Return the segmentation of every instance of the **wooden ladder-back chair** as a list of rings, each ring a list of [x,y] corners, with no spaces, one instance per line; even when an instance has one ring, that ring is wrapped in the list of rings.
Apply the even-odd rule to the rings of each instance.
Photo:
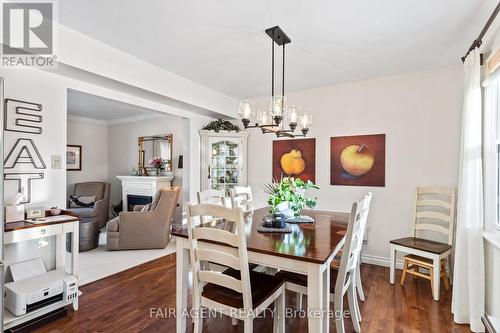
[[[404,257],[404,264],[401,282],[402,286],[405,280],[406,274],[411,274],[415,276],[425,278],[431,281],[431,288],[434,300],[438,301],[440,292],[440,281],[442,277],[447,290],[449,287],[449,281],[446,272],[446,266],[447,260],[452,251],[453,240],[456,202],[456,194],[454,189],[437,187],[418,187],[416,193],[413,232],[412,237],[403,238],[390,241],[391,251],[391,260],[390,281],[393,285],[395,277],[395,263],[397,251],[408,254]],[[426,236],[433,233],[441,235],[446,238],[446,242],[440,242],[418,237],[423,232]],[[425,269],[430,270],[430,274],[426,274],[420,270]]]
[[[274,318],[274,332],[284,332],[284,313],[285,309],[284,294],[284,280],[276,277],[254,272],[249,269],[243,214],[241,208],[228,208],[218,205],[204,204],[188,205],[188,236],[191,244],[190,253],[193,275],[193,308],[199,311],[204,307],[244,322],[244,333],[253,332],[253,319],[267,309],[274,302],[275,309]],[[234,228],[219,229],[196,224],[194,220],[205,216],[209,216],[224,220],[228,224],[232,224]],[[194,317],[194,332],[198,333],[202,332],[203,317],[199,315]],[[223,272],[211,270],[210,265],[202,264],[207,262],[213,263],[229,268]]]

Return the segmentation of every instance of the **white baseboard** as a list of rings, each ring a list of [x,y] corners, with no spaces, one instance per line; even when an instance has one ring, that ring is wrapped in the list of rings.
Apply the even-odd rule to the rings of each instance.
[[[390,267],[390,259],[386,257],[375,256],[366,254],[362,254],[361,257],[361,262],[364,263],[375,265],[379,266]],[[399,260],[396,260],[396,268],[398,269],[402,269],[403,267],[403,261]]]

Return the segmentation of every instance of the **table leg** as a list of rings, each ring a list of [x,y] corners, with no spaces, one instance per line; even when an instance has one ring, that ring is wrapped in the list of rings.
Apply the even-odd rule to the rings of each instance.
[[[433,278],[434,290],[434,294],[433,296],[435,301],[439,301],[440,291],[440,275],[441,265],[439,256],[435,256],[433,259],[433,267],[434,265],[432,280]]]
[[[308,271],[308,298],[307,296],[308,304],[308,333],[314,333],[323,332],[323,309],[323,291],[324,283],[323,278],[324,278],[321,265],[314,264],[310,264]]]
[[[393,284],[394,284],[395,278],[395,273],[396,255],[396,251],[393,244],[391,244],[390,249],[390,283]]]
[[[187,316],[186,316],[188,287],[189,256],[189,250],[184,248],[184,240],[177,237],[176,242],[177,246],[176,259],[176,333],[186,333],[186,328]]]
[[[64,233],[58,234],[56,236],[56,269],[58,269],[65,270],[66,254],[66,237],[67,233],[62,232]]]
[[[330,269],[328,266],[324,271],[322,275],[323,275],[323,307],[324,311],[323,330],[324,333],[329,333],[330,324],[329,323],[330,317],[329,319],[330,301]]]
[[[78,221],[73,224],[73,230],[71,233],[72,242],[71,255],[71,274],[75,275],[78,280],[79,266],[78,258],[79,252],[79,223]],[[79,297],[76,297],[72,304],[73,310],[77,311],[79,306],[78,301],[79,303]],[[66,234],[62,234],[64,235],[64,241],[66,238]],[[66,250],[62,252],[66,255]]]

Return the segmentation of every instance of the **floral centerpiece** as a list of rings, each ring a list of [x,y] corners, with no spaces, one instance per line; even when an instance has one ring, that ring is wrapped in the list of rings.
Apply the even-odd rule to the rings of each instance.
[[[268,203],[271,207],[270,212],[272,214],[279,212],[283,209],[291,209],[296,217],[300,216],[300,212],[304,207],[313,208],[317,205],[317,198],[311,198],[306,196],[306,191],[310,189],[319,189],[319,187],[309,180],[305,181],[291,177],[285,177],[279,182],[275,182],[264,186],[265,191],[269,196]]]
[[[158,157],[154,157],[148,162],[150,166],[151,166],[156,169],[156,174],[157,176],[161,174],[160,173],[161,169],[165,166],[165,160],[160,157],[156,156]]]

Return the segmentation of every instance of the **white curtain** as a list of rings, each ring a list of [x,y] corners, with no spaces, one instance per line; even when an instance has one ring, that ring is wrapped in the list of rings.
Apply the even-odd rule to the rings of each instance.
[[[480,54],[476,48],[466,59],[464,66],[465,72],[465,82],[464,101],[462,117],[461,150],[458,197],[454,269],[454,279],[452,305],[452,311],[454,315],[454,321],[461,324],[468,323],[473,332],[484,332],[484,327],[481,321],[485,309],[483,227],[483,181],[482,158],[482,111],[480,70]]]

